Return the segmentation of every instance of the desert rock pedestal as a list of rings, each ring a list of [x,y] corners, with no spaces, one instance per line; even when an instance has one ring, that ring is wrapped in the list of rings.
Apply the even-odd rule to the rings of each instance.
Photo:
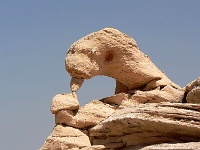
[[[155,66],[148,56],[140,51],[135,40],[129,36],[113,28],[106,28],[90,34],[84,37],[72,44],[68,51],[65,62],[67,71],[72,78],[70,83],[71,93],[67,94],[58,94],[54,97],[50,108],[55,117],[55,126],[52,132],[39,150],[103,150],[107,149],[126,150],[135,150],[172,149],[200,149],[200,77],[189,83],[186,87],[182,88],[169,79],[162,71]],[[82,107],[79,106],[78,97],[75,92],[84,84],[84,80],[92,78],[101,75],[114,78],[116,82],[115,94],[109,97],[106,97],[99,100],[93,100]]]

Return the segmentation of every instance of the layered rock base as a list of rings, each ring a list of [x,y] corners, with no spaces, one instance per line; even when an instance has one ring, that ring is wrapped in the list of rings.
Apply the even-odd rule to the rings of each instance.
[[[58,94],[53,99],[51,107],[51,111],[55,116],[55,121],[56,125],[51,134],[47,139],[41,149],[42,150],[62,150],[73,149],[92,150],[115,149],[131,150],[136,149],[178,149],[182,148],[197,149],[200,147],[200,104],[184,103],[172,103],[168,102],[154,103],[134,103],[130,95],[121,93],[110,97],[107,97],[101,100],[95,100],[84,106],[79,109],[78,101],[70,94]],[[71,105],[66,105],[66,103]]]

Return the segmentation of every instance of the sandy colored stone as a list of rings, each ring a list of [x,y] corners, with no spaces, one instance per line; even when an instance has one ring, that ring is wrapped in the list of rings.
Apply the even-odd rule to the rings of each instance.
[[[177,143],[173,142],[175,143],[168,143],[158,144],[147,146],[132,146],[120,149],[123,150],[199,150],[200,144],[200,142],[195,142],[181,143]]]
[[[79,103],[77,99],[78,98],[76,98],[71,94],[57,94],[53,99],[51,104],[51,108],[50,108],[52,113],[55,114],[60,110],[77,110],[79,107]]]
[[[123,141],[121,136],[115,136],[111,137],[103,137],[100,139],[96,138],[98,139],[93,138],[95,139],[92,139],[92,145],[104,145],[106,149],[107,148],[113,149],[116,148],[123,147],[124,145]]]
[[[107,103],[115,106],[116,105],[121,105],[122,102],[127,100],[132,96],[130,94],[122,93],[118,93],[120,94],[116,94],[112,96],[106,97],[101,100],[102,101],[105,103]]]
[[[174,83],[160,70],[154,65],[148,56],[141,52],[135,40],[129,36],[115,29],[111,28],[106,28],[99,31],[90,34],[82,38],[71,45],[68,51],[66,59],[66,70],[68,71],[72,78],[83,79],[89,79],[95,76],[102,75],[114,78],[116,81],[116,85],[115,94],[123,92],[127,93],[132,90],[150,91],[158,88],[161,90],[166,86],[171,86],[171,91],[183,90],[179,86]]]
[[[64,150],[80,148],[80,149],[84,147],[89,147],[91,146],[90,141],[88,136],[79,130],[71,127],[66,127],[59,125],[57,125],[54,129],[50,136],[47,139],[44,144],[41,148],[40,150]]]
[[[70,82],[70,86],[72,93],[73,97],[75,97],[76,99],[77,95],[76,97],[76,92],[82,85],[84,81],[84,79],[80,78],[72,77]]]
[[[81,148],[81,150],[105,150],[105,146],[103,145],[92,145],[92,146]]]
[[[72,137],[85,136],[86,134],[81,131],[81,130],[73,128],[68,126],[56,125],[56,126],[53,130],[51,134],[52,137]]]
[[[55,116],[56,124],[63,124],[77,128],[87,128],[91,126],[94,126],[100,122],[107,118],[115,112],[115,107],[97,100],[93,100],[93,101],[80,108],[76,114],[74,116],[73,113],[66,110],[59,111]]]
[[[110,145],[112,149],[112,145],[116,143],[110,140],[111,136],[112,137],[119,140],[118,143],[116,139],[117,144],[123,143],[121,147],[117,147],[119,148],[131,146],[146,145],[151,145],[161,143],[166,143],[170,142],[183,143],[196,141],[200,141],[200,104],[194,104],[168,103],[148,103],[144,104],[131,105],[120,110],[118,110],[111,116],[94,127],[90,129],[89,133],[92,140],[92,143]],[[121,138],[122,142],[120,142]]]
[[[185,89],[186,95],[186,101],[189,103],[200,103],[200,77],[199,77],[187,85]]]
[[[197,87],[191,90],[187,95],[186,99],[188,103],[200,103],[200,86],[198,87]]]
[[[183,100],[184,96],[184,90],[176,89],[170,86],[166,86],[162,89],[161,90],[157,88],[157,89],[149,91],[141,91],[139,90],[135,91],[131,98],[133,100],[140,103],[151,103],[168,102],[181,102]]]
[[[67,122],[72,122],[74,116],[74,112],[70,110],[62,110],[58,111],[55,115],[55,121],[56,125],[68,125]]]
[[[194,80],[187,85],[186,86],[185,90],[187,93],[191,91],[193,89],[200,86],[200,77],[198,77],[198,78]]]
[[[200,104],[190,104],[200,102],[200,77],[190,83],[183,89],[174,83],[159,69],[154,65],[148,56],[141,52],[135,40],[129,36],[113,28],[106,28],[90,34],[82,38],[70,46],[65,61],[66,69],[72,78],[70,84],[72,94],[59,94],[54,97],[51,106],[51,111],[55,116],[55,121],[56,125],[51,134],[47,139],[41,149],[42,150],[93,150],[116,149],[128,150],[149,149],[198,149],[200,145]],[[85,80],[100,75],[107,76],[116,79],[115,95],[98,100],[94,100],[79,109],[79,104],[77,99],[76,92],[81,86]],[[186,99],[188,103],[179,103]]]

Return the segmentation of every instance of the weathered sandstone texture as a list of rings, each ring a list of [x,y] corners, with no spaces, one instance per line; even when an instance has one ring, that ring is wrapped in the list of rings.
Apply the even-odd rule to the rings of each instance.
[[[106,28],[99,31],[90,34],[82,38],[76,42],[69,48],[66,59],[66,69],[72,77],[71,86],[72,92],[76,92],[81,86],[84,80],[85,79],[89,79],[95,76],[102,75],[114,78],[116,81],[116,88],[115,93],[121,93],[121,92],[133,94],[135,90],[146,91],[152,91],[156,90],[156,95],[158,90],[162,91],[167,94],[164,101],[181,102],[183,98],[184,92],[179,86],[174,83],[160,70],[153,64],[149,57],[141,52],[135,40],[127,35],[115,29],[111,28]],[[163,97],[158,96],[153,96],[155,100],[153,101],[163,101]],[[174,97],[174,93],[176,98],[172,100],[171,97]],[[154,91],[150,94],[154,95]],[[80,80],[80,82],[77,81]]]
[[[97,100],[93,100],[93,101],[80,108],[77,112],[75,112],[68,110],[61,110],[57,113],[55,115],[55,123],[57,124],[61,124],[70,126],[81,129],[90,127],[96,125],[100,122],[104,120],[106,118],[111,115],[115,112],[115,108],[113,106],[109,105]]]
[[[176,149],[199,149],[200,145],[200,77],[190,83],[184,89],[174,83],[161,71],[151,62],[150,58],[141,52],[134,39],[123,33],[113,28],[107,28],[90,34],[74,43],[69,49],[66,59],[66,69],[70,74],[72,78],[70,84],[72,94],[58,94],[53,98],[50,110],[55,116],[55,126],[52,132],[43,145],[40,150],[103,150],[107,149],[114,150],[135,150]],[[99,100],[93,100],[84,106],[80,108],[76,92],[82,85],[85,79],[89,79],[99,75],[110,76],[116,80],[116,84],[115,95],[103,98]]]
[[[45,143],[41,149],[46,150],[52,149],[50,150],[62,149],[60,150],[65,149],[78,148],[82,148],[87,146],[91,146],[89,138],[85,133],[77,129],[70,127],[65,127],[61,125],[57,125],[53,130],[51,134],[47,139]]]
[[[55,96],[52,101],[51,107],[51,111],[54,115],[55,114],[59,111],[62,110],[72,110],[70,111],[78,110],[79,106],[79,103],[77,99],[72,96],[74,95],[70,94],[59,94]]]
[[[130,146],[134,147],[141,146],[163,143],[167,143],[172,142],[178,143],[200,141],[200,106],[195,104],[167,103],[150,103],[144,104],[131,105],[127,107],[117,110],[114,114],[89,130],[92,145],[104,145],[108,148],[121,148]]]
[[[186,86],[185,91],[187,95],[186,97],[186,101],[189,103],[200,103],[200,77],[199,77],[193,81]]]

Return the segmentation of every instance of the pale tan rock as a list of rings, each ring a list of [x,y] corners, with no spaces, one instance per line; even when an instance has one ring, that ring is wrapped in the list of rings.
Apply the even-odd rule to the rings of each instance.
[[[92,145],[92,146],[81,148],[81,150],[105,150],[105,146],[103,145]]]
[[[186,99],[188,103],[200,103],[200,86],[198,87],[197,87],[191,90],[187,95]]]
[[[127,100],[132,96],[129,94],[124,93],[120,93],[118,94],[113,95],[115,96],[110,96],[102,99],[101,101],[103,101],[105,103],[110,104],[115,106],[116,105],[121,105],[122,102]]]
[[[57,125],[54,129],[52,133],[47,139],[44,144],[41,148],[40,150],[63,150],[76,149],[80,149],[85,147],[89,147],[91,146],[90,141],[88,136],[79,130],[71,127],[64,127],[60,125]]]
[[[200,103],[200,77],[199,77],[187,85],[185,89],[186,95],[186,99],[188,103]]]
[[[72,114],[74,113],[67,110],[64,110],[60,111],[55,115],[56,119],[56,124],[63,124],[77,128],[83,129],[81,128],[87,128],[91,126],[94,126],[100,122],[107,118],[115,112],[115,107],[97,100],[93,100],[93,101],[80,108],[76,114],[74,115]]]
[[[66,59],[66,70],[71,74],[72,78],[85,79],[89,79],[95,76],[102,75],[114,78],[116,81],[116,94],[122,92],[127,93],[131,90],[151,91],[157,88],[161,90],[166,86],[171,86],[171,91],[175,92],[178,90],[182,90],[179,86],[174,83],[160,70],[152,63],[149,57],[141,52],[137,45],[135,40],[127,35],[115,29],[111,28],[106,28],[99,31],[90,34],[82,38],[76,42],[69,48]],[[170,99],[167,100],[170,101]]]
[[[52,113],[55,114],[60,110],[77,110],[79,107],[79,103],[77,99],[78,98],[76,98],[71,94],[60,94],[56,95],[53,99],[51,104],[51,108],[50,108]]]
[[[123,147],[143,145],[151,145],[161,143],[166,143],[170,142],[183,143],[196,141],[200,141],[200,104],[193,104],[169,103],[149,103],[145,104],[133,104],[123,108],[118,110],[111,116],[94,127],[91,128],[89,132],[90,138],[92,139],[91,143],[100,144],[104,144],[108,146],[107,148],[113,148],[112,145],[116,143],[119,144],[119,147],[114,147],[119,149]],[[111,137],[117,139],[116,142],[110,140]]]
[[[120,149],[123,150],[199,150],[200,146],[200,142],[195,142],[181,143],[177,143],[173,142],[175,143],[170,143],[158,144],[147,146],[132,146]]]
[[[129,107],[129,105],[141,103],[152,103],[169,102],[181,102],[183,100],[184,96],[184,90],[178,89],[177,90],[170,86],[165,86],[164,88],[160,90],[159,88],[149,91],[142,91],[138,90],[132,91],[134,94],[128,98],[121,101],[121,107]]]
[[[123,137],[118,136],[115,136],[111,137],[103,137],[100,139],[94,139],[96,138],[92,139],[92,145],[97,145],[101,144],[99,145],[104,145],[106,149],[107,148],[112,149],[117,148],[125,146],[124,145],[122,138]]]
[[[84,81],[84,79],[80,78],[72,77],[70,84],[70,87],[73,95],[76,99],[76,95],[75,95],[77,90],[81,87]]]
[[[86,134],[81,131],[81,130],[73,128],[73,127],[58,125],[56,125],[56,126],[53,130],[51,134],[52,137],[73,137],[86,136]]]
[[[56,125],[69,125],[68,122],[73,122],[74,112],[69,110],[62,110],[58,111],[55,115],[55,121]]]
[[[105,29],[92,33],[74,43],[69,49],[66,59],[66,69],[70,74],[72,78],[70,84],[72,94],[60,94],[55,96],[52,102],[51,111],[55,116],[56,126],[40,150],[92,150],[115,149],[133,150],[134,149],[169,149],[188,148],[195,149],[199,147],[200,139],[200,104],[189,104],[192,103],[199,103],[200,82],[200,78],[187,85],[184,90],[170,80],[167,76],[152,63],[149,57],[142,53],[138,47],[134,39],[123,33],[113,28],[105,28]],[[95,100],[84,106],[79,109],[79,104],[77,99],[76,92],[81,86],[85,79],[89,79],[97,75],[102,75],[114,78],[116,81],[115,95],[99,100]],[[189,103],[184,104],[175,102],[181,102],[185,97]]]
[[[141,91],[139,90],[135,91],[131,98],[134,101],[136,101],[140,103],[151,103],[168,102],[181,102],[183,100],[184,96],[184,90],[179,89],[175,89],[171,86],[168,85],[161,89],[161,90],[157,88],[158,89],[147,91]]]
[[[189,83],[186,87],[185,90],[187,93],[191,91],[193,89],[200,86],[200,77],[198,77],[198,78]]]

